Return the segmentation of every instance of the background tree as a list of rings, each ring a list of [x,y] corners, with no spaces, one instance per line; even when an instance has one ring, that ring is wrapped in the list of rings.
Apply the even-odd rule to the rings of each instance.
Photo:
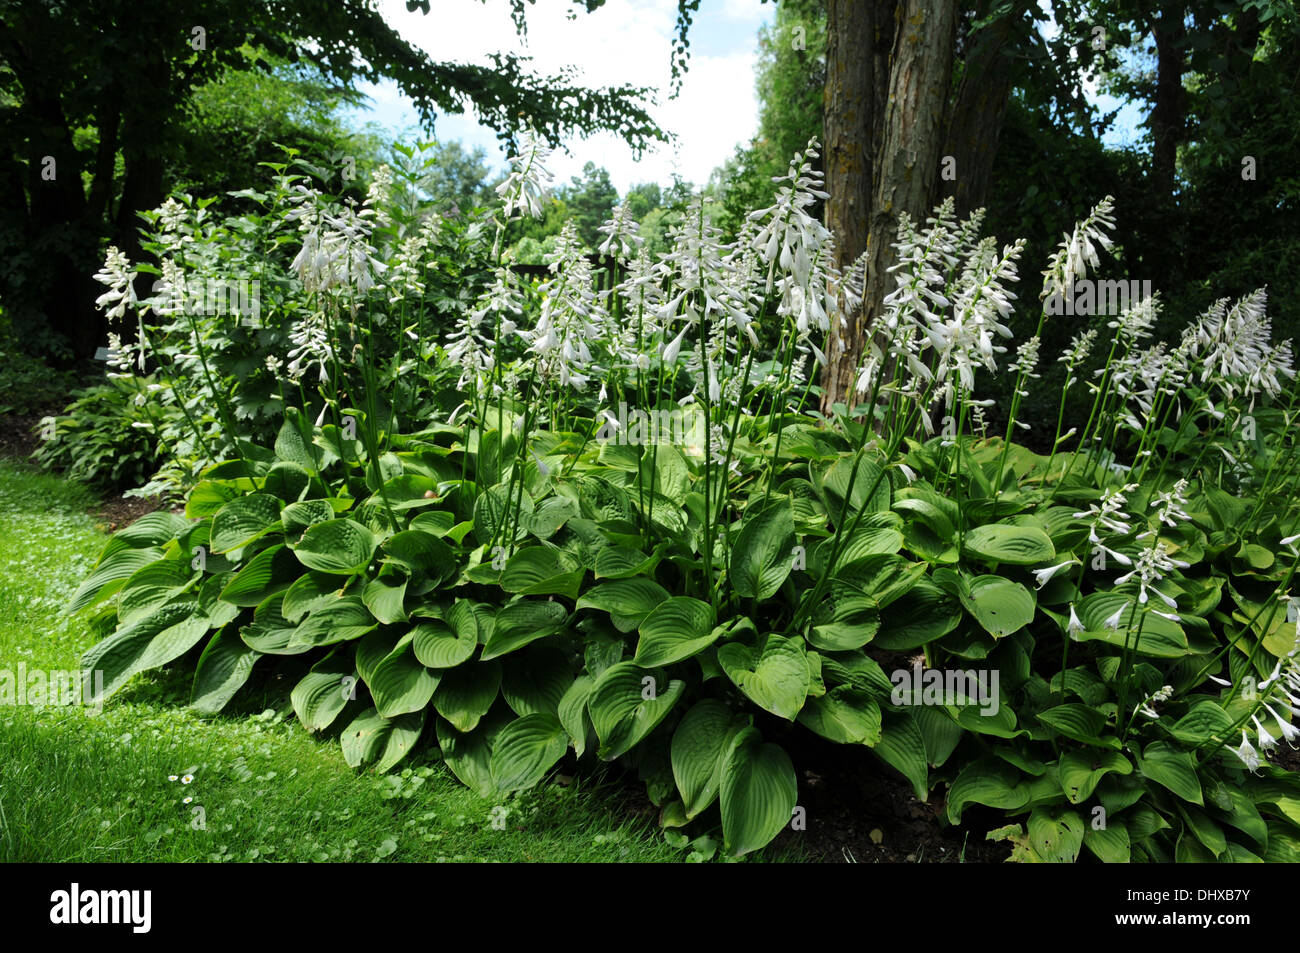
[[[88,357],[101,340],[102,326],[93,304],[97,291],[91,278],[102,241],[108,239],[135,255],[137,214],[162,202],[167,173],[187,135],[186,112],[196,90],[234,71],[268,70],[272,62],[308,63],[339,88],[389,76],[412,101],[426,127],[442,112],[471,112],[505,139],[526,119],[550,140],[605,129],[615,131],[637,150],[663,137],[643,107],[648,90],[631,86],[592,90],[576,84],[571,71],[542,77],[527,70],[527,60],[511,54],[494,54],[486,64],[439,63],[408,44],[384,22],[372,0],[173,0],[163,5],[115,0],[83,0],[75,4],[43,0],[0,0],[0,180],[0,300],[17,333],[66,359]],[[523,0],[511,0],[511,10],[522,30]],[[10,265],[22,249],[32,252],[21,268]],[[410,1],[408,7],[429,12],[428,2]],[[589,12],[601,3],[583,0]]]

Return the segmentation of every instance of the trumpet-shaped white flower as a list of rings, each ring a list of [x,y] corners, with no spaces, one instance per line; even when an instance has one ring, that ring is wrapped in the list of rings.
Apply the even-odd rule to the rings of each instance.
[[[1261,764],[1260,755],[1250,743],[1247,732],[1243,730],[1241,743],[1238,747],[1228,749],[1239,758],[1249,771],[1253,773],[1257,771]]]
[[[138,274],[132,270],[128,258],[115,246],[110,246],[107,251],[104,265],[94,276],[95,280],[107,286],[109,290],[96,299],[96,306],[104,310],[109,319],[121,319],[128,307],[134,307],[137,303],[133,284]]]
[[[495,189],[503,202],[503,212],[508,219],[517,211],[523,211],[534,218],[541,218],[544,213],[544,201],[549,191],[549,185],[553,177],[545,165],[551,153],[543,138],[531,126],[521,131],[519,154],[508,158],[511,169],[507,176]]]
[[[1112,196],[1105,196],[1082,222],[1077,223],[1072,234],[1065,235],[1047,270],[1043,272],[1045,278],[1042,297],[1047,298],[1055,294],[1067,295],[1072,293],[1074,282],[1086,276],[1089,269],[1096,269],[1100,263],[1094,244],[1100,244],[1104,250],[1109,250],[1113,243],[1105,231],[1116,226],[1113,216],[1114,200]]]
[[[613,252],[618,258],[626,259],[635,253],[645,241],[638,233],[639,225],[631,216],[625,202],[618,204],[613,210],[611,218],[598,227],[597,231],[608,237],[598,246],[597,251],[603,255]]]

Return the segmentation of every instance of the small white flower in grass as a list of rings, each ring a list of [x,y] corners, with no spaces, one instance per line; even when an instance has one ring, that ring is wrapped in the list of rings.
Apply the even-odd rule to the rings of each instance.
[[[182,804],[190,804],[193,800],[193,796],[188,796],[183,799]]]
[[[1243,729],[1242,740],[1240,747],[1230,749],[1246,766],[1252,773],[1257,771],[1261,763],[1259,755],[1248,739],[1247,732]]]
[[[185,774],[180,779],[181,783],[186,785],[190,784],[193,780],[193,775],[189,774]]]
[[[179,780],[179,776],[174,774],[168,776],[168,780],[171,781],[175,781]]]

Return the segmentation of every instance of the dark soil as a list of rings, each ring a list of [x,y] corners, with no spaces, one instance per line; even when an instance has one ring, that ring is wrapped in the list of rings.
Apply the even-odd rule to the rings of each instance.
[[[6,414],[0,417],[0,457],[16,457],[27,460],[40,444],[38,429],[42,417],[59,413],[61,406],[53,405],[42,412],[27,414]]]
[[[42,417],[55,414],[61,410],[62,404],[54,403],[38,412],[29,414],[7,414],[0,417],[0,458],[13,458],[27,462],[40,443],[39,424]],[[162,508],[163,504],[161,497],[137,498],[109,494],[104,496],[101,503],[88,510],[104,532],[114,532],[127,526],[144,515]]]

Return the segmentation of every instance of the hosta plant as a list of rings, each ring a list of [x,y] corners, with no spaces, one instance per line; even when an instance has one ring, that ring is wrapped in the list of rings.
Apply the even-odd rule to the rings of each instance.
[[[1297,739],[1296,616],[1288,596],[1299,557],[1292,489],[1289,349],[1269,344],[1262,296],[1210,308],[1172,352],[1148,344],[1155,298],[1118,313],[1101,348],[1085,334],[1070,348],[1067,387],[1090,386],[1094,413],[1073,429],[1060,420],[1048,455],[985,434],[976,376],[1005,354],[1020,248],[981,237],[979,215],[960,223],[945,204],[922,226],[902,223],[897,278],[855,378],[858,405],[831,421],[813,413],[816,370],[858,301],[862,265],[836,269],[829,235],[806,211],[821,193],[810,147],[735,243],[724,244],[697,201],[658,261],[639,252],[635,226],[619,212],[603,231],[614,266],[598,271],[566,229],[543,281],[527,287],[504,265],[443,341],[425,390],[426,419],[404,418],[390,392],[403,387],[363,345],[344,354],[321,341],[295,353],[325,380],[319,421],[290,406],[272,445],[234,438],[235,455],[205,472],[181,516],[156,514],[115,535],[69,608],[94,610],[110,635],[84,657],[112,694],[139,672],[174,662],[194,666],[193,706],[218,712],[272,655],[298,669],[292,707],[308,731],[337,731],[347,763],[386,771],[424,745],[485,798],[536,786],[565,758],[622,762],[640,775],[667,828],[720,824],[726,851],[740,856],[770,843],[790,822],[800,796],[789,752],[813,735],[865,750],[960,824],[973,804],[1007,815],[997,831],[1020,860],[1293,859],[1299,846],[1300,780],[1262,760],[1278,739]],[[350,264],[305,255],[300,277],[328,326],[365,327],[365,295]],[[1067,238],[1048,270],[1048,294],[1097,268],[1111,213],[1106,201]],[[536,205],[545,148],[530,138],[502,190],[506,218]],[[1021,396],[1036,377],[1037,335],[1022,342],[1008,368]],[[1228,491],[1209,445],[1238,471]],[[1225,359],[1233,347],[1259,354],[1262,364]],[[1232,431],[1249,415],[1258,428],[1247,440]]]

